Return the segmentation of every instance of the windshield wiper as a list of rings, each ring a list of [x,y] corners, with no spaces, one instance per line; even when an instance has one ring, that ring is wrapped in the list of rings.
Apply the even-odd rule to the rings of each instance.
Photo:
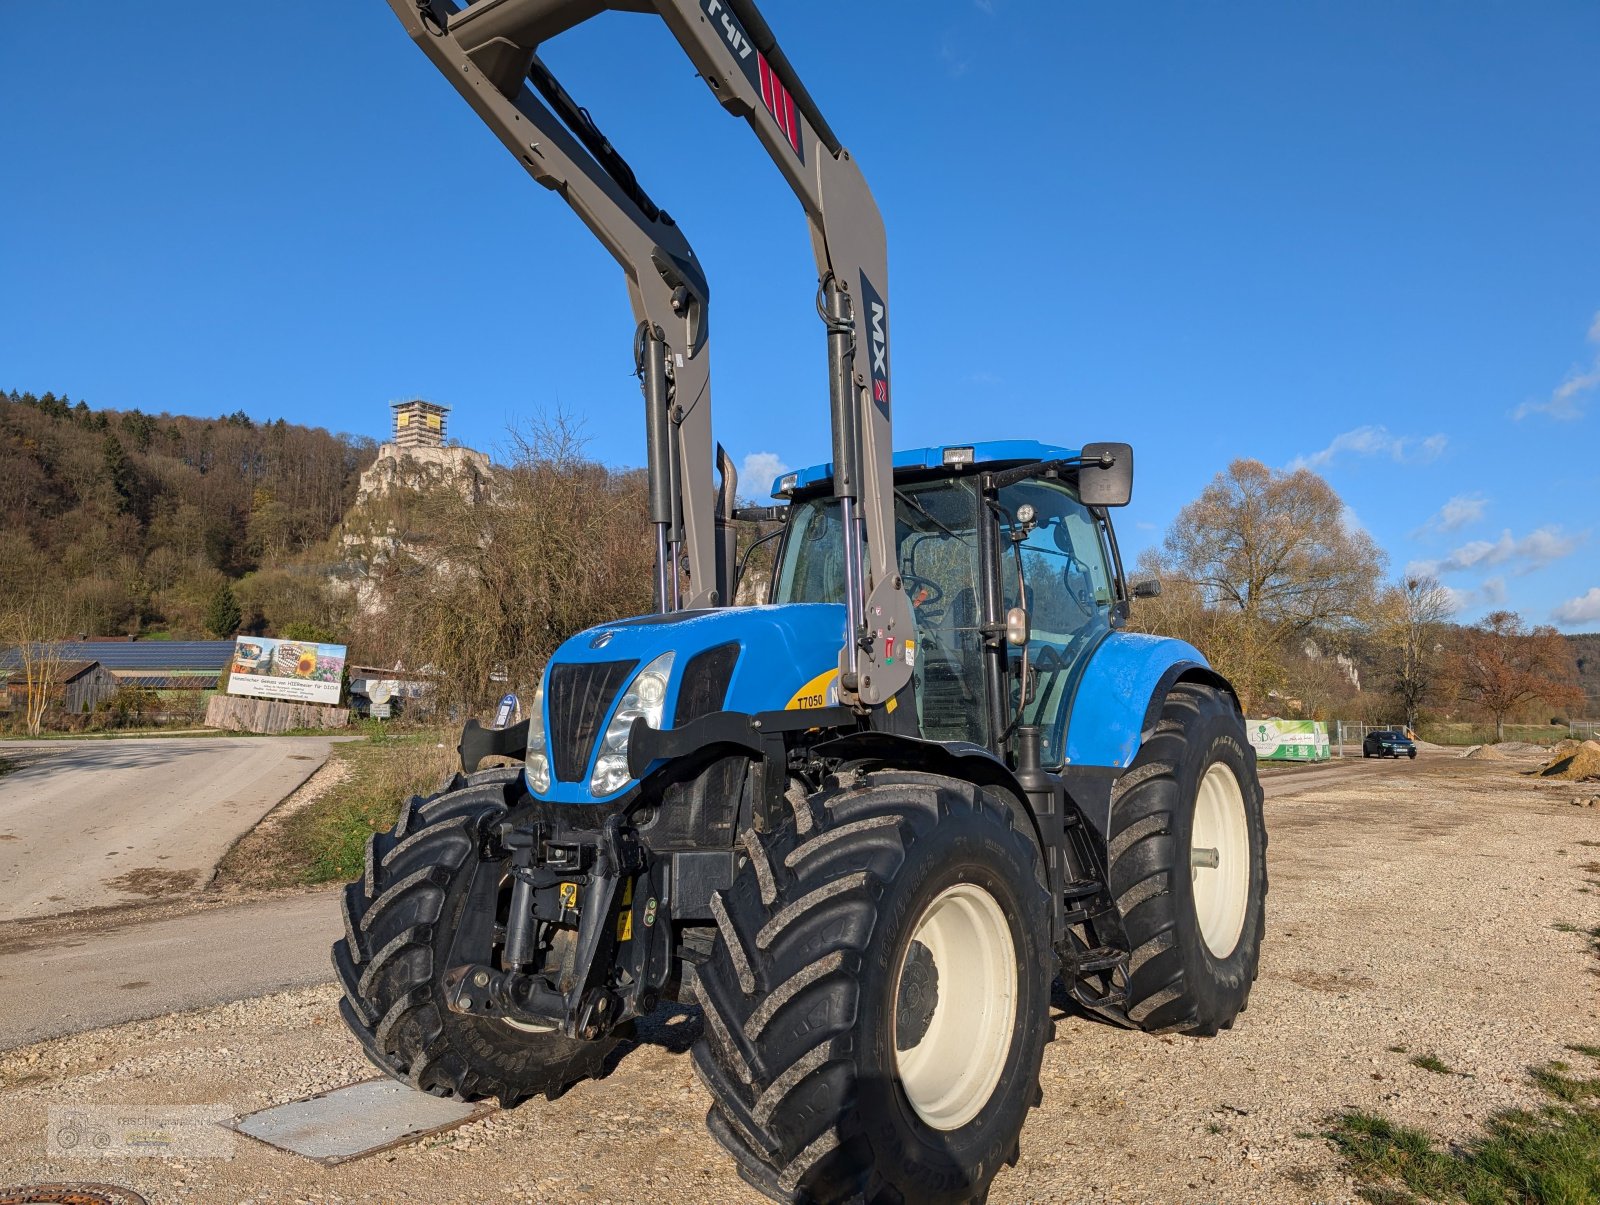
[[[945,525],[910,495],[897,488],[894,491],[896,498],[908,505],[926,518],[943,532],[955,539],[965,542],[967,538],[960,535]]]

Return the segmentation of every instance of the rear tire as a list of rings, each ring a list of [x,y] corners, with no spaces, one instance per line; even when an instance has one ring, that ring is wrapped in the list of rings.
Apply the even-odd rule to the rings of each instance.
[[[507,1108],[540,1093],[553,1097],[573,1082],[598,1074],[619,1036],[588,1042],[448,1010],[440,981],[463,915],[485,829],[507,811],[507,790],[521,770],[496,769],[454,780],[449,788],[426,800],[414,797],[404,807],[394,830],[369,838],[366,876],[344,889],[344,937],[333,946],[332,959],[344,991],[340,1013],[372,1062],[387,1074],[429,1094],[468,1100],[494,1096]]]
[[[1168,693],[1156,730],[1114,788],[1108,851],[1110,885],[1129,941],[1127,1017],[1145,1031],[1209,1034],[1230,1026],[1245,1006],[1258,969],[1267,882],[1262,794],[1241,716],[1230,698],[1218,689],[1180,682]]]
[[[1049,1031],[1051,959],[1046,893],[1038,886],[1039,858],[1033,839],[1012,827],[1009,810],[969,783],[919,773],[877,772],[831,785],[810,799],[792,790],[793,816],[769,836],[745,833],[746,861],[732,887],[713,903],[719,930],[711,957],[697,972],[696,994],[705,1011],[705,1034],[694,1050],[695,1067],[714,1098],[707,1127],[735,1159],[745,1180],[780,1201],[952,1202],[982,1200],[1002,1163],[1015,1162],[1025,1114],[1040,1101],[1038,1070]]]

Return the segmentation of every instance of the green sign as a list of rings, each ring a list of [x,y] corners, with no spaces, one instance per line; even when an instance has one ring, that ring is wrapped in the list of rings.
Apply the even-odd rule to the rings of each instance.
[[[1318,761],[1330,759],[1331,753],[1326,723],[1316,721],[1267,718],[1246,720],[1248,736],[1259,760],[1306,761]]]

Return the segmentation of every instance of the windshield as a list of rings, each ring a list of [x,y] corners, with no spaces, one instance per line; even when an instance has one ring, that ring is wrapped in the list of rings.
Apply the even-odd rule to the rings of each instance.
[[[977,502],[969,481],[945,479],[897,488],[895,509],[898,564],[917,624],[917,648],[913,654],[914,680],[922,732],[930,739],[985,742],[988,738],[978,595]],[[843,602],[845,581],[838,502],[830,497],[794,504],[773,597],[775,602]]]

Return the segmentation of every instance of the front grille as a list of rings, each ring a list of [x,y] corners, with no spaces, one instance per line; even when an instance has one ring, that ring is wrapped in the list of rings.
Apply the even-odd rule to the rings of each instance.
[[[619,692],[639,662],[635,660],[602,663],[572,663],[555,665],[551,671],[548,704],[551,723],[551,751],[556,779],[566,782],[581,782],[599,731]]]

